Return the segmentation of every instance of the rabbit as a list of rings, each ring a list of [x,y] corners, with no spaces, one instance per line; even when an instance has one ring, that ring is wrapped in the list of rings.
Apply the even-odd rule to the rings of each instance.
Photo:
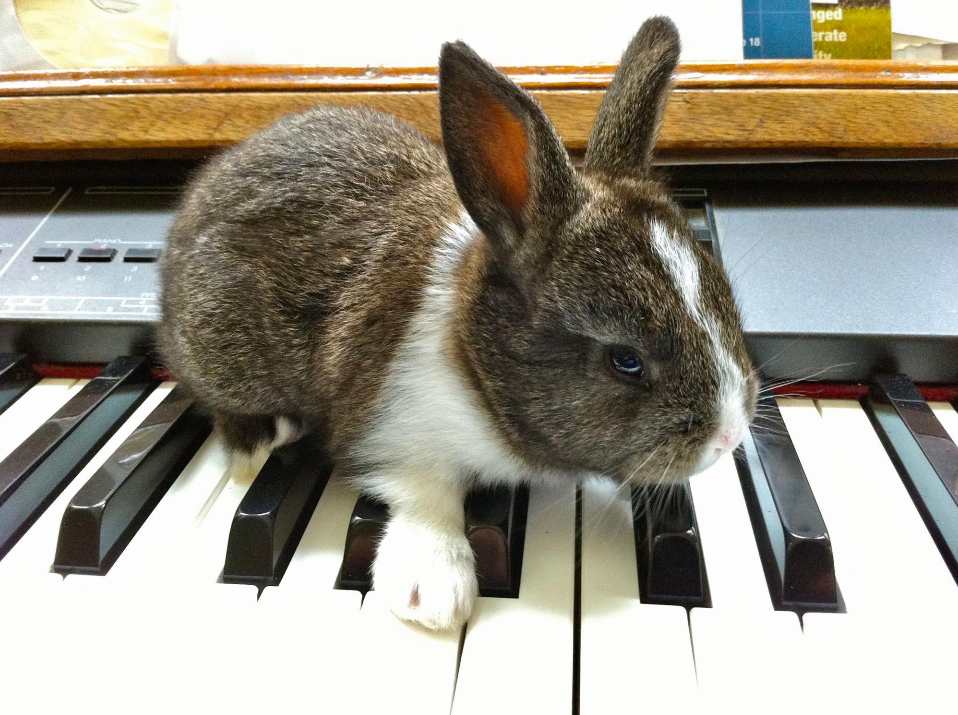
[[[464,496],[475,484],[573,483],[595,474],[623,483],[684,481],[736,447],[755,414],[757,383],[729,282],[716,260],[699,249],[681,211],[652,175],[651,158],[680,47],[677,29],[666,17],[646,20],[629,45],[596,117],[581,169],[576,169],[540,104],[461,41],[443,44],[438,65],[442,147],[394,117],[367,109],[320,106],[285,118],[211,160],[190,182],[170,233],[162,267],[162,318],[158,339],[164,361],[209,411],[225,444],[242,460],[310,434],[322,436],[342,472],[360,489],[388,504],[390,516],[373,564],[373,586],[398,617],[434,629],[459,628],[469,617],[478,592],[474,556],[464,532]]]

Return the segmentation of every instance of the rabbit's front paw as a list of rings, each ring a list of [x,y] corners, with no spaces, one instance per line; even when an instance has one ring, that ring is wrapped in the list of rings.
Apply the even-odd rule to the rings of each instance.
[[[432,629],[448,629],[462,626],[471,613],[478,590],[474,555],[469,542],[464,534],[437,531],[413,522],[397,518],[389,521],[373,566],[373,581],[375,590],[382,595],[394,613],[401,619],[415,622]]]

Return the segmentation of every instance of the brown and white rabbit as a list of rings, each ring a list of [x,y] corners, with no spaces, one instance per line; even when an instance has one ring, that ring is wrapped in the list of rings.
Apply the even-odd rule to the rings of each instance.
[[[396,118],[364,109],[319,107],[284,119],[212,160],[190,185],[171,233],[163,268],[161,347],[169,366],[211,411],[225,443],[241,456],[287,443],[307,431],[321,432],[338,462],[358,487],[388,503],[391,517],[374,563],[374,585],[398,616],[435,628],[455,627],[469,617],[477,591],[473,554],[464,532],[463,496],[474,484],[574,480],[598,472],[619,481],[680,480],[705,468],[738,444],[753,415],[757,388],[729,283],[717,262],[698,249],[680,210],[650,174],[650,159],[680,47],[677,30],[665,17],[646,21],[627,49],[593,127],[582,170],[577,171],[538,102],[460,42],[443,45],[439,65],[442,148]]]

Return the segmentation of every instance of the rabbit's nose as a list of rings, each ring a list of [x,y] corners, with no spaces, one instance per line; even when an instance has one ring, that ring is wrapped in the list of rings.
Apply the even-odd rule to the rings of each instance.
[[[734,450],[742,441],[746,427],[736,424],[733,425],[723,425],[710,443],[711,451],[716,460],[725,454]]]
[[[744,430],[740,428],[724,428],[718,435],[715,441],[715,447],[722,452],[726,452],[731,451],[736,448],[741,441],[744,435]]]

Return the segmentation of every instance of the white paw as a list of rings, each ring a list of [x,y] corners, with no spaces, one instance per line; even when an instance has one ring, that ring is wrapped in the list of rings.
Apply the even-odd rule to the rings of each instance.
[[[392,519],[388,524],[373,565],[373,585],[400,619],[416,622],[432,629],[447,629],[462,626],[470,615],[478,592],[474,555],[469,542],[464,534],[437,531],[403,519]]]
[[[297,441],[305,434],[305,430],[290,418],[283,416],[275,417],[275,436],[272,443],[267,447],[270,451]]]
[[[268,449],[261,447],[251,454],[237,450],[229,452],[229,472],[231,477],[235,482],[243,484],[251,484],[259,473],[270,453]]]

